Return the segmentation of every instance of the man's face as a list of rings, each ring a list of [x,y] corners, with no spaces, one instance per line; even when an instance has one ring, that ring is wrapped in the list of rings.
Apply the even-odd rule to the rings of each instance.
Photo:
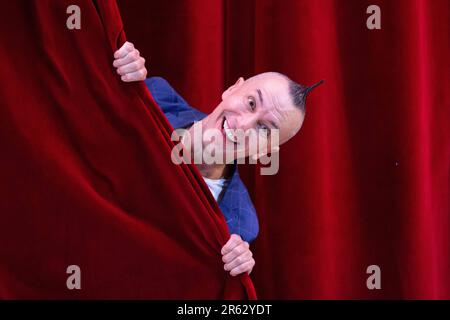
[[[304,118],[301,110],[293,105],[289,92],[288,81],[280,75],[274,74],[260,74],[245,81],[241,78],[223,93],[221,102],[212,113],[202,120],[203,140],[204,147],[222,147],[224,152],[233,155],[233,159],[264,154],[274,149],[274,143],[272,139],[278,129],[280,145],[294,136],[300,129]],[[220,142],[204,134],[209,129],[221,130]],[[244,139],[242,133],[247,133]],[[260,150],[269,150],[265,152]]]

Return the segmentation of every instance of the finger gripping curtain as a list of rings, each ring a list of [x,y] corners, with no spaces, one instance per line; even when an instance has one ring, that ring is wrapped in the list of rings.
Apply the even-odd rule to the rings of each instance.
[[[222,214],[195,167],[172,164],[170,154],[173,144],[170,139],[171,127],[142,83],[122,83],[113,66],[113,53],[124,41],[123,27],[115,1],[53,1],[49,0],[29,1],[4,2],[0,15],[2,48],[0,57],[0,298],[62,298],[66,299],[95,298],[243,299],[256,297],[249,276],[231,277],[223,269],[220,250],[229,236]],[[68,30],[66,8],[75,4],[81,9],[81,29]],[[70,290],[67,286],[67,268],[72,265],[80,267],[81,289]]]

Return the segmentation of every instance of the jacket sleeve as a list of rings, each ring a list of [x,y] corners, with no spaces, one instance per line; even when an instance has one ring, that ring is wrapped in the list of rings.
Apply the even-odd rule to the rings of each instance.
[[[145,80],[146,85],[153,97],[155,101],[161,109],[171,124],[175,128],[181,128],[190,125],[194,122],[200,120],[207,115],[189,105],[173,88],[166,80],[160,77],[151,77]]]
[[[188,104],[172,87],[164,78],[160,77],[150,77],[145,80],[146,85],[155,100],[165,114],[172,113],[177,113],[181,111],[190,109]]]

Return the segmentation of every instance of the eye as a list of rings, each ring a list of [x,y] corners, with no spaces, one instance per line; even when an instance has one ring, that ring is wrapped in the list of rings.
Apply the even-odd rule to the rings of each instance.
[[[256,107],[256,103],[254,98],[250,96],[249,98],[248,96],[248,104],[251,110],[254,111]]]
[[[265,136],[269,136],[270,134],[270,128],[266,125],[262,123],[258,123],[257,128],[259,133],[264,133]]]

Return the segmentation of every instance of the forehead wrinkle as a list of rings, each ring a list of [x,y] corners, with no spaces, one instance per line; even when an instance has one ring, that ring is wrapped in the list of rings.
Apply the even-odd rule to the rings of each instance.
[[[276,95],[266,95],[268,94],[264,95],[270,99],[266,99],[265,108],[266,113],[273,115],[277,121],[277,126],[280,127],[282,121],[286,119],[287,117],[287,110],[283,110]],[[270,104],[270,108],[267,104],[267,100],[271,100],[269,102]]]

